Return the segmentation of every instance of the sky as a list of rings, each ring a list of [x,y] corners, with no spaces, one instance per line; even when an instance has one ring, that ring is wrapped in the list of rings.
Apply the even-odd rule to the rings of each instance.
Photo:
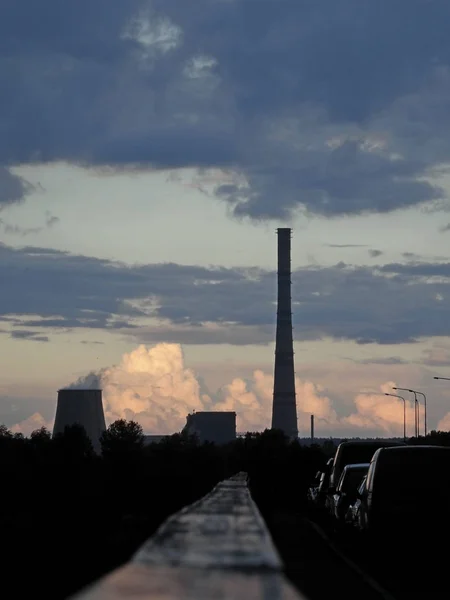
[[[0,422],[27,435],[42,424],[52,428],[58,389],[77,381],[97,381],[102,386],[107,421],[129,417],[141,423],[146,433],[179,432],[189,410],[237,410],[239,431],[260,430],[270,426],[276,303],[276,227],[292,227],[293,308],[299,435],[309,435],[309,414],[315,414],[317,436],[386,436],[403,434],[403,400],[388,396],[394,386],[424,391],[428,400],[428,429],[450,430],[450,382],[432,380],[434,376],[450,376],[450,41],[447,30],[450,6],[447,0],[197,0],[195,12],[185,0],[80,0],[69,5],[58,0],[3,0],[0,33]],[[409,434],[414,433],[412,395],[406,392]]]

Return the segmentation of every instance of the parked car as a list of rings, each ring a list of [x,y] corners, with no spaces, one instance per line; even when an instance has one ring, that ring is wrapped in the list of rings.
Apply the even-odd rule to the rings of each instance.
[[[345,523],[345,518],[349,507],[357,498],[357,492],[362,480],[367,473],[369,468],[369,463],[347,464],[344,468],[337,486],[335,490],[330,489],[330,513],[334,520],[335,527],[342,528]]]
[[[318,493],[321,477],[323,472],[319,470],[316,474],[316,475],[308,490],[307,494],[308,502],[311,506],[315,506],[317,502],[317,499]]]
[[[354,500],[349,506],[346,513],[345,519],[345,523],[351,527],[358,529],[359,527],[359,518],[361,503],[361,495],[362,495],[367,477],[365,474],[356,492]]]
[[[359,440],[353,441],[342,442],[338,447],[334,458],[330,476],[329,487],[336,488],[343,470],[345,466],[349,464],[368,463],[370,462],[375,452],[380,448],[395,446],[405,446],[404,442],[393,441],[389,440],[378,440],[372,441]]]
[[[406,446],[399,447],[382,448],[376,451],[371,461],[366,480],[358,494],[360,502],[358,517],[358,529],[376,538],[384,536],[398,540],[427,538],[438,533],[441,538],[446,540],[446,534],[450,533],[450,448],[437,446]]]
[[[315,507],[321,509],[325,507],[325,503],[327,496],[329,484],[330,473],[334,459],[332,458],[327,461],[324,471],[322,471],[320,476],[319,484],[316,490],[312,491],[312,495],[314,495],[314,501]]]

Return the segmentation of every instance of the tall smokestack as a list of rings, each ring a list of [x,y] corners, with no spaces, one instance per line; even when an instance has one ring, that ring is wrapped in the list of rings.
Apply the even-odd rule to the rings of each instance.
[[[272,418],[272,429],[279,429],[292,439],[298,439],[295,382],[291,303],[291,228],[278,228],[277,232],[278,238],[278,299],[275,354],[274,383]]]
[[[314,415],[311,415],[311,442],[314,442]]]
[[[99,453],[100,451],[100,437],[106,428],[102,402],[102,391],[98,389],[63,389],[58,391],[58,397],[56,413],[53,431],[53,436],[59,433],[63,433],[66,426],[77,424],[83,426],[92,443],[94,450]]]

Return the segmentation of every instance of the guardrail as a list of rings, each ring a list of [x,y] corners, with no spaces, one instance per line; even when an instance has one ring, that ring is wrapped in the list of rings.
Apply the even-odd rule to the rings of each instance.
[[[248,490],[245,473],[240,473],[220,483],[205,497],[170,517],[139,550],[130,562],[75,596],[76,600],[203,600],[213,598],[220,600],[305,600],[286,579],[283,573],[283,565],[265,524]]]

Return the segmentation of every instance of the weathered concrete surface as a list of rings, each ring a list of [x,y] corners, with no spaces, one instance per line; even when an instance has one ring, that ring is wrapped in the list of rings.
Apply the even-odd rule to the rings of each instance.
[[[187,507],[167,520],[150,540],[141,548],[134,560],[147,564],[168,565],[207,568],[213,567],[224,568],[263,568],[279,570],[282,566],[277,552],[259,512],[248,491],[245,474],[239,474],[234,477],[218,484],[212,492],[193,505]]]
[[[247,573],[233,570],[182,568],[132,564],[118,570],[81,596],[82,600],[219,600],[298,600],[302,598],[280,573],[266,572]]]
[[[137,553],[129,564],[118,570],[78,596],[82,600],[125,600],[129,599],[170,600],[305,600],[284,577],[282,563],[260,514],[250,495],[246,482],[246,473],[240,473],[230,479],[222,482],[208,495],[169,518]]]

